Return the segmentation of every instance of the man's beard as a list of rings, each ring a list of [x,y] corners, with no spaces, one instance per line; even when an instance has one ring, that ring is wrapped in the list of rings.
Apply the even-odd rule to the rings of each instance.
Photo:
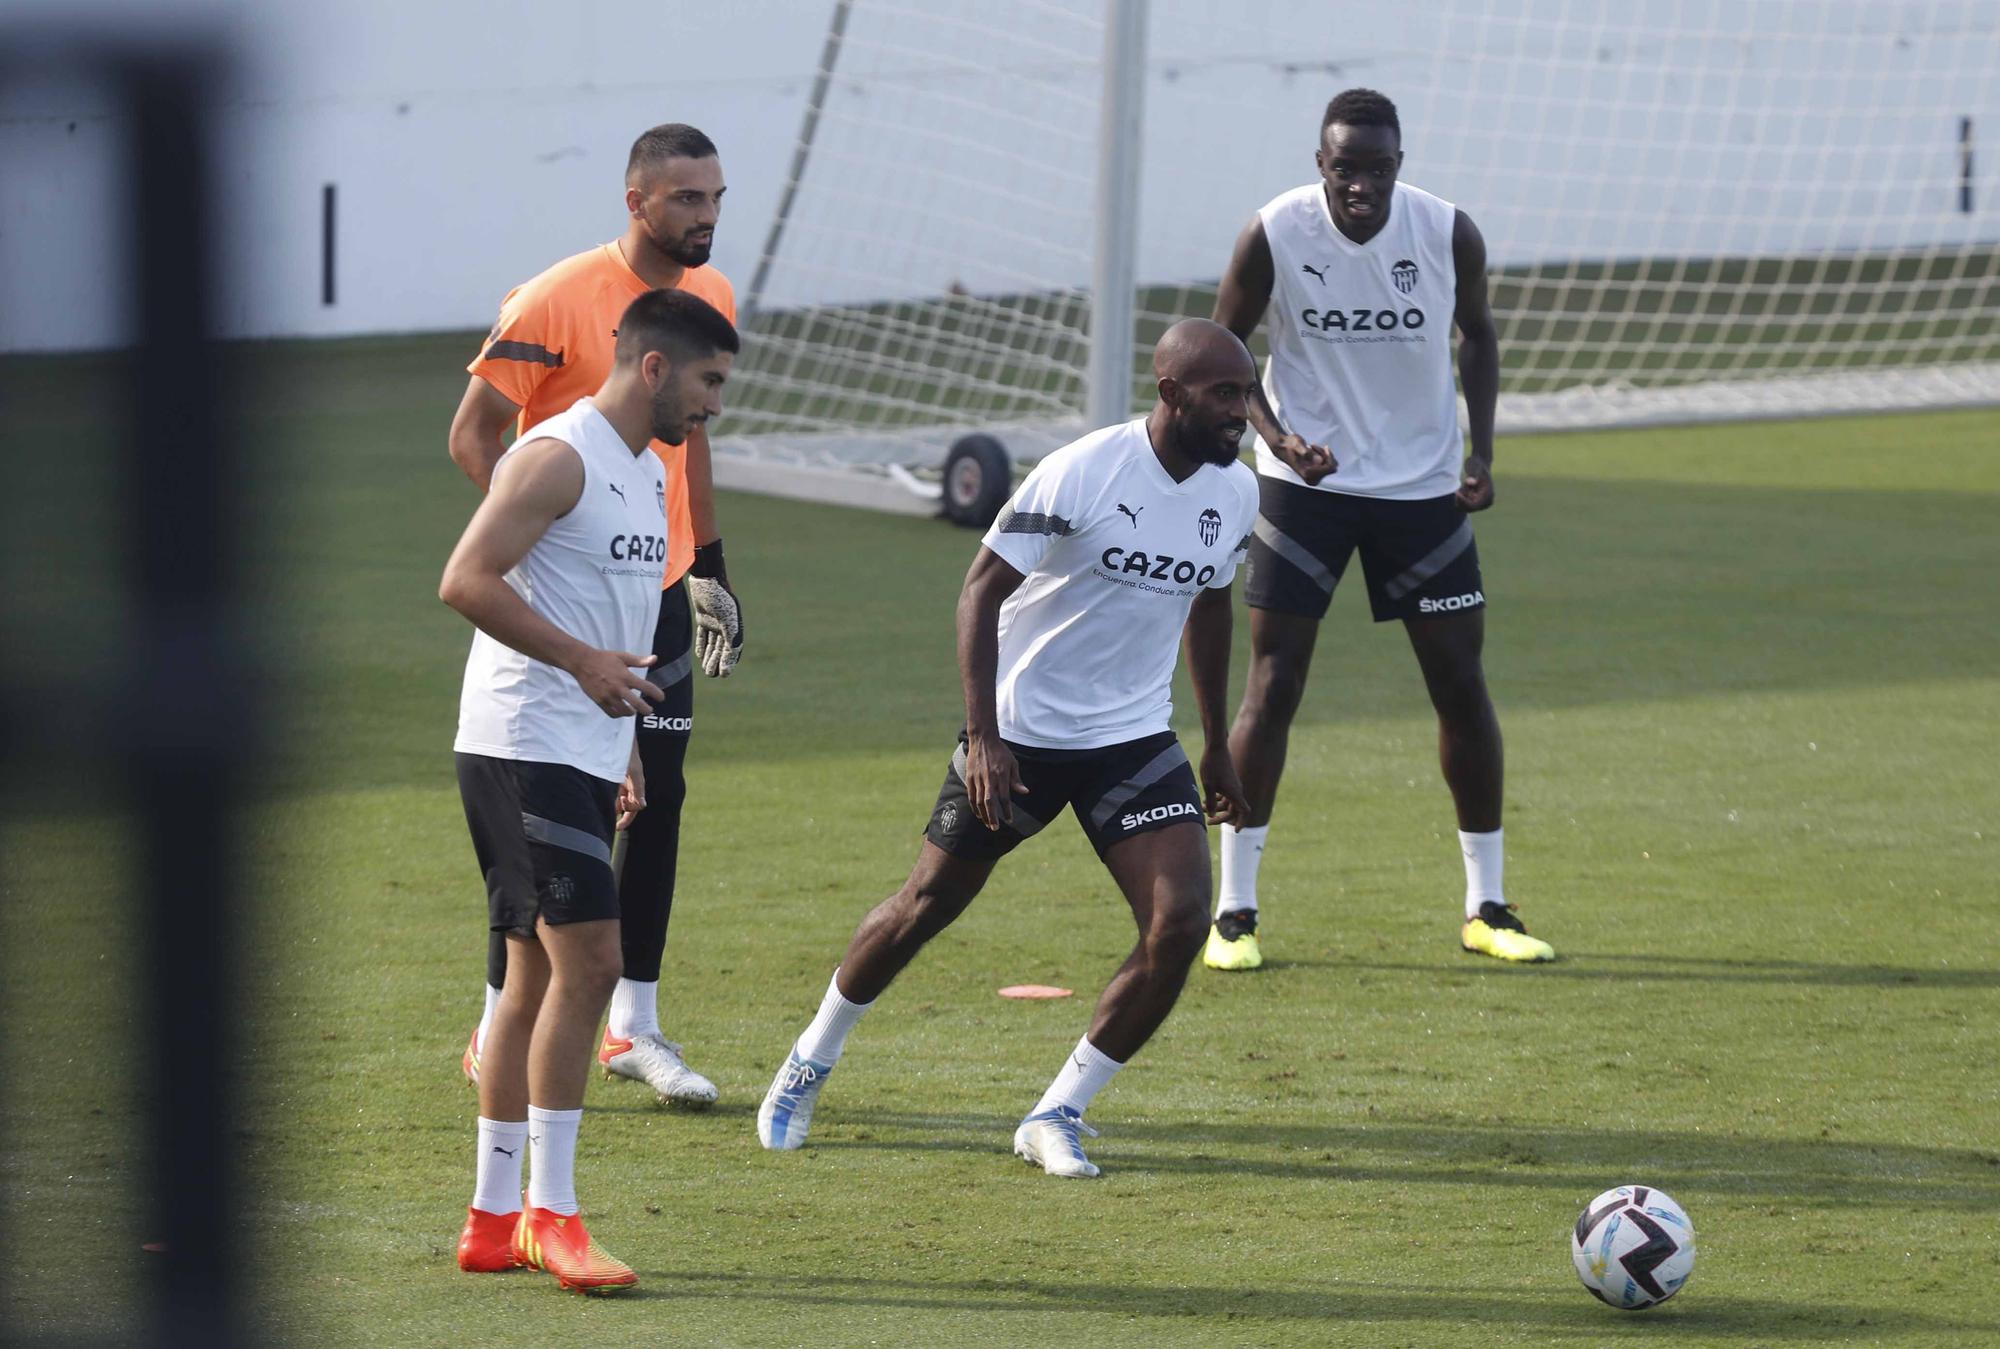
[[[683,243],[664,250],[676,263],[687,268],[701,267],[707,263],[712,253],[712,244],[707,242],[698,244]]]
[[[688,242],[684,239],[671,242],[665,241],[651,225],[646,223],[646,232],[656,248],[678,265],[687,268],[701,267],[707,263],[712,253],[712,241],[697,244]]]
[[[1187,421],[1176,421],[1172,427],[1172,433],[1177,447],[1182,454],[1200,464],[1226,465],[1239,457],[1238,446],[1230,443],[1212,427]]]
[[[662,390],[653,400],[651,407],[651,437],[669,444],[684,444],[688,431],[688,421],[678,403]]]

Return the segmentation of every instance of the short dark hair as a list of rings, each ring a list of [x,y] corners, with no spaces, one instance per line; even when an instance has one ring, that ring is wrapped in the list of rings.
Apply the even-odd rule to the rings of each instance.
[[[668,123],[656,126],[642,133],[634,142],[628,158],[627,176],[628,182],[638,172],[671,158],[687,158],[696,159],[714,157],[718,154],[716,146],[702,131],[688,124]]]
[[[635,298],[623,313],[616,331],[615,360],[621,366],[640,361],[648,351],[661,351],[673,363],[703,360],[724,351],[734,354],[740,351],[740,338],[734,325],[718,310],[690,292],[671,289],[653,289]]]
[[[1336,123],[1353,126],[1385,126],[1395,131],[1400,139],[1400,126],[1396,106],[1386,95],[1368,88],[1352,88],[1337,94],[1326,106],[1320,130]]]

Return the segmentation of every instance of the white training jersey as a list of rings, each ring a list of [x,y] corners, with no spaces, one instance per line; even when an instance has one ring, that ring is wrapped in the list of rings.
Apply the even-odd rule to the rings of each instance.
[[[1275,281],[1266,320],[1270,350],[1263,385],[1282,427],[1332,451],[1338,470],[1316,484],[1321,490],[1363,496],[1418,500],[1450,494],[1459,486],[1463,450],[1452,361],[1456,276],[1452,245],[1455,206],[1408,184],[1395,185],[1388,221],[1367,244],[1355,244],[1335,227],[1321,182],[1283,193],[1258,211],[1272,255]],[[1295,483],[1303,481],[1259,440],[1255,446],[1258,473]]]
[[[1041,748],[1090,750],[1170,730],[1172,674],[1192,599],[1204,588],[1226,587],[1241,562],[1257,512],[1256,476],[1243,464],[1204,465],[1182,483],[1173,481],[1152,448],[1143,418],[1088,434],[1040,460],[983,538],[984,544],[1027,578],[999,610],[998,730],[1004,740]]]
[[[664,470],[660,459],[644,447],[636,454],[587,397],[538,425],[499,460],[502,464],[525,443],[550,438],[567,444],[584,463],[584,486],[576,506],[554,522],[505,579],[535,612],[566,633],[599,650],[649,652],[659,611],[667,553]],[[609,717],[564,670],[525,655],[476,629],[464,674],[455,750],[505,759],[567,764],[599,778],[620,782],[628,771],[635,719]]]

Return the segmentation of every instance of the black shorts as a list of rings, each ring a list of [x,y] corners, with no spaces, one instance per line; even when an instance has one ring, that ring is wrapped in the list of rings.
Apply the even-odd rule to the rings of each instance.
[[[1245,598],[1250,607],[1322,618],[1351,555],[1358,548],[1375,621],[1429,617],[1482,608],[1486,599],[1470,519],[1451,495],[1419,500],[1372,498],[1318,490],[1259,475],[1260,507],[1249,550]]]
[[[963,777],[968,752],[963,732],[924,836],[952,856],[974,861],[999,859],[1046,826],[1066,806],[1071,807],[1100,858],[1111,845],[1139,834],[1185,822],[1204,823],[1195,772],[1173,732],[1164,732],[1141,739],[1089,750],[1044,749],[1005,742],[1015,756],[1027,794],[1013,797],[1012,824],[990,831],[972,811]]]
[[[637,734],[642,737],[665,736],[687,737],[692,732],[694,687],[692,642],[693,624],[686,584],[678,582],[664,590],[651,650],[656,660],[645,676],[664,692],[660,703],[651,703],[637,718]]]
[[[533,938],[538,917],[553,925],[620,917],[611,863],[618,785],[568,765],[512,760],[460,752],[455,755],[462,801],[479,865],[487,883],[490,929]]]

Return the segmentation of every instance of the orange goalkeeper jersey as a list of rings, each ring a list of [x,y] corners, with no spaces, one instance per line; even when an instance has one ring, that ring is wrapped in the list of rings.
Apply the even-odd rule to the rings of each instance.
[[[615,241],[569,257],[508,293],[480,355],[466,368],[521,407],[516,438],[600,388],[613,366],[615,328],[630,302],[649,288],[627,265]],[[649,447],[664,463],[667,482],[667,586],[677,583],[692,564],[694,543],[686,473],[686,446],[670,446],[655,439]],[[712,266],[685,269],[677,287],[706,300],[733,323],[736,317],[733,290],[726,277]]]

